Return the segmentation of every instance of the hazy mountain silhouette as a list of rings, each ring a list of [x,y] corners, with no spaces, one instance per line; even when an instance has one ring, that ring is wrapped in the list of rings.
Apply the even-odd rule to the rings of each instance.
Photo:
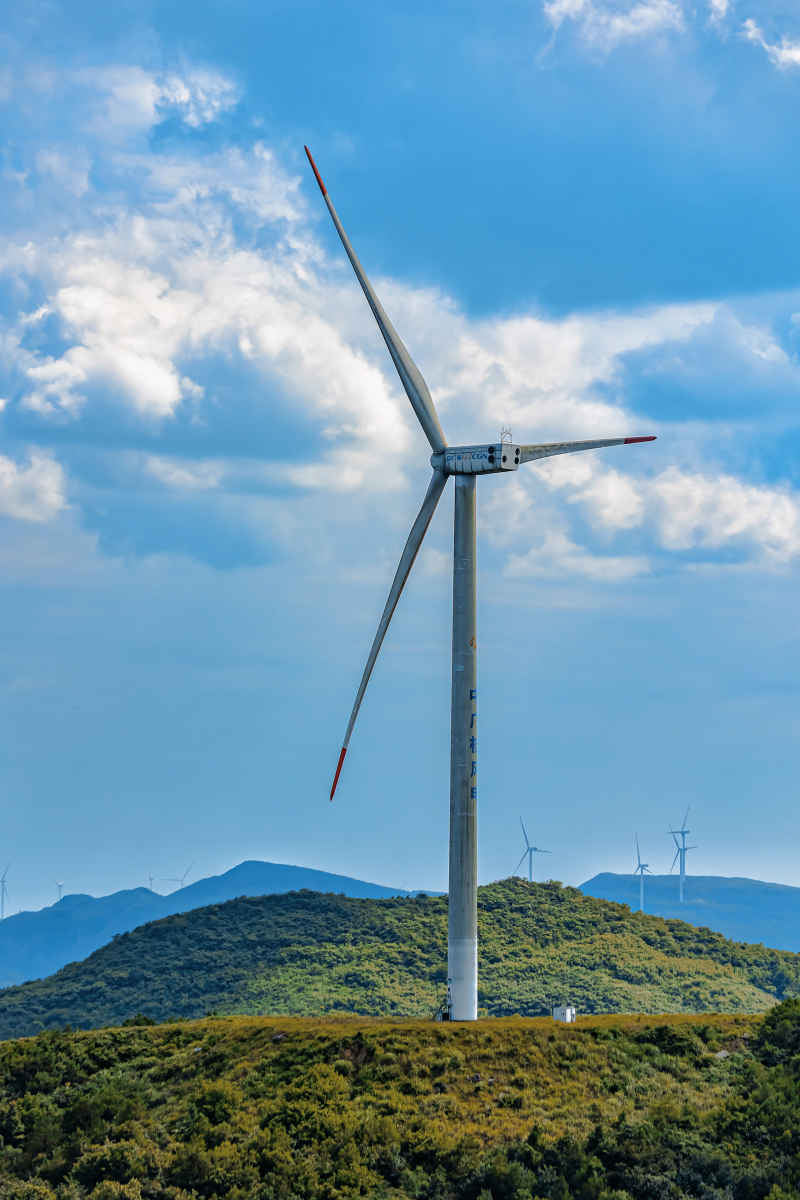
[[[324,893],[340,893],[351,897],[374,898],[410,895],[407,891],[313,869],[258,861],[245,861],[223,874],[199,880],[168,895],[161,895],[143,887],[124,890],[99,898],[81,894],[67,895],[51,906],[35,912],[21,912],[0,922],[0,988],[49,975],[70,962],[83,959],[118,934],[124,933],[153,920],[242,896],[257,896],[306,889]]]
[[[737,941],[760,943],[778,949],[800,951],[800,888],[744,878],[686,875],[685,904],[680,904],[678,898],[678,876],[673,875],[646,875],[645,880],[645,911],[656,916],[679,919],[694,925],[707,927]],[[580,890],[593,897],[625,903],[635,910],[639,907],[639,882],[636,876],[602,872],[579,886]]]

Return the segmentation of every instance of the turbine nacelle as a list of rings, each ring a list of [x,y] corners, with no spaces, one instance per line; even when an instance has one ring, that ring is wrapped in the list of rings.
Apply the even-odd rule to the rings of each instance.
[[[435,452],[430,459],[433,469],[446,475],[474,475],[516,470],[522,464],[557,455],[607,447],[653,441],[653,436],[631,437],[521,445],[505,442],[466,446],[445,446],[443,450]]]
[[[442,452],[431,455],[430,461],[433,468],[447,475],[482,474],[516,470],[520,464],[522,447],[504,442],[469,446],[449,446]]]

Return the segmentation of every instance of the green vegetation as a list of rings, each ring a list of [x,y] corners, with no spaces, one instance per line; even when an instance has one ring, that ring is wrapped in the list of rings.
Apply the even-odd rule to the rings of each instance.
[[[78,1029],[118,1023],[138,1012],[157,1020],[199,1017],[207,1013],[312,1014],[352,1012],[378,1016],[429,1015],[445,993],[446,898],[359,899],[305,892],[229,901],[161,920],[119,937],[81,963],[71,965],[46,979],[0,992],[0,1037],[13,1037],[68,1025]],[[627,907],[585,896],[575,889],[511,879],[479,889],[480,1004],[490,1016],[547,1013],[550,1002],[567,996],[583,1012],[763,1011],[780,999],[800,992],[800,955],[727,941],[719,933],[630,911]]]
[[[5,1200],[353,1200],[357,1197],[432,1200],[785,1200],[800,1197],[800,1001],[794,998],[761,1018],[749,1016],[585,1017],[574,1027],[557,1026],[546,1019],[492,1019],[465,1026],[352,1018],[321,1019],[230,1017],[157,1026],[133,1022],[122,1028],[90,1032],[52,1032],[0,1045],[0,1195]]]

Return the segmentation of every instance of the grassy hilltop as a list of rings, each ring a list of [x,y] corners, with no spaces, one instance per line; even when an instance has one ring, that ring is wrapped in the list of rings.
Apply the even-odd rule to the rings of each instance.
[[[314,1015],[349,1011],[377,1016],[429,1015],[445,991],[446,898],[359,899],[301,892],[231,901],[159,920],[119,937],[81,963],[69,965],[48,979],[0,991],[0,1037],[12,1037],[66,1025],[82,1028],[118,1023],[140,1012],[156,1020],[202,1016],[209,1012]],[[800,956],[727,941],[720,935],[679,922],[631,912],[625,906],[589,897],[572,888],[511,879],[479,889],[480,1003],[490,1015],[542,1015],[553,1000],[569,996],[582,1012],[762,1011],[786,995],[800,992]]]
[[[55,1032],[0,1045],[0,1196],[15,1200],[384,1200],[790,1200],[800,1194],[800,1000],[772,1009],[768,1016],[585,1017],[574,1027],[557,1026],[547,1019],[491,1019],[468,1026],[352,1018],[309,1019],[234,1017],[77,1033]]]

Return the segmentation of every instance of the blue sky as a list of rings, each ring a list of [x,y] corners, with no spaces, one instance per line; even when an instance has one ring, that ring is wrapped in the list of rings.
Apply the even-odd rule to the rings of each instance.
[[[751,875],[800,885],[796,848],[798,666],[800,242],[796,118],[800,89],[800,14],[763,0],[531,0],[524,4],[253,4],[87,4],[18,5],[3,31],[0,286],[0,857],[11,861],[9,908],[50,903],[56,889],[102,893],[157,877],[210,874],[249,857],[310,865],[408,887],[446,886],[451,492],[446,493],[397,614],[364,705],[334,806],[326,798],[352,699],[396,561],[426,485],[429,453],[344,257],[301,152],[308,141],[364,265],[429,383],[450,441],[492,440],[506,423],[520,442],[658,433],[656,444],[553,460],[479,485],[481,743],[480,878],[508,875],[520,855],[518,817],[553,854],[547,869],[569,883],[631,864],[634,831],[655,870],[669,867],[668,827],[691,804],[695,872]]]

